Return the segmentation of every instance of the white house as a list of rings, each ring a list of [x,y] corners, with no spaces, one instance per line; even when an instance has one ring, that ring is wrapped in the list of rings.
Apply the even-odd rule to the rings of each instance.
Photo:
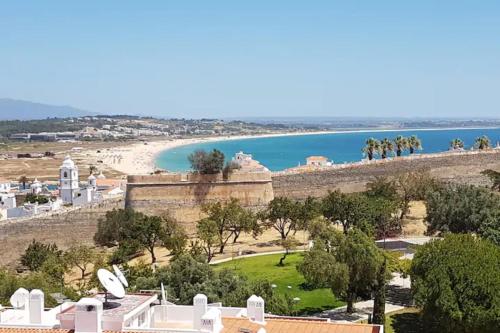
[[[218,303],[209,304],[205,295],[199,294],[194,297],[192,305],[178,305],[163,301],[159,304],[157,295],[149,293],[127,294],[122,298],[107,297],[108,303],[104,294],[98,294],[93,297],[82,298],[77,302],[66,302],[52,309],[45,309],[44,294],[39,290],[28,290],[20,288],[16,293],[14,308],[0,310],[0,333],[30,333],[43,330],[44,333],[93,333],[116,332],[185,333],[285,333],[321,332],[328,333],[340,332],[347,333],[383,333],[383,326],[357,323],[333,322],[326,318],[281,317],[265,313],[265,300],[253,294],[249,299],[245,307],[225,307]]]

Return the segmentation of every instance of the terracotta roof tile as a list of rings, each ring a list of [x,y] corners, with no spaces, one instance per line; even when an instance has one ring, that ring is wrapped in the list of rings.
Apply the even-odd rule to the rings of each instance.
[[[250,332],[255,333],[262,327],[264,327],[267,333],[379,333],[380,331],[378,326],[363,324],[335,323],[323,321],[303,320],[280,319],[266,318],[266,322],[265,326],[250,322],[247,318],[223,318],[223,333],[242,333],[241,329],[248,329]]]

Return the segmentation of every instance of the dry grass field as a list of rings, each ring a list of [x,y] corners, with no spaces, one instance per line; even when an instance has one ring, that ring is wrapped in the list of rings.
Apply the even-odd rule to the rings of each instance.
[[[110,142],[93,141],[89,142],[42,142],[24,143],[18,142],[9,144],[7,148],[0,150],[0,155],[6,154],[16,156],[20,153],[41,153],[50,152],[55,153],[55,157],[31,158],[18,158],[0,159],[0,178],[12,180],[18,180],[20,176],[24,175],[30,179],[37,178],[44,181],[54,181],[58,179],[59,168],[65,156],[69,153],[79,167],[81,178],[85,177],[89,175],[89,166],[94,165],[104,172],[107,177],[112,178],[123,176],[121,172],[106,167],[87,152],[92,151],[96,152],[99,150],[103,155],[109,148],[126,144],[123,142]],[[71,151],[75,147],[82,147],[81,152]]]

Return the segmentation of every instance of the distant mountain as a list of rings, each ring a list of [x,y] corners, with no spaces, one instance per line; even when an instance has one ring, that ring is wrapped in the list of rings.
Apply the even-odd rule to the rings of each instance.
[[[58,118],[89,116],[97,115],[94,113],[69,106],[58,106],[38,103],[27,101],[10,99],[8,98],[0,98],[0,120],[31,120],[35,119]]]

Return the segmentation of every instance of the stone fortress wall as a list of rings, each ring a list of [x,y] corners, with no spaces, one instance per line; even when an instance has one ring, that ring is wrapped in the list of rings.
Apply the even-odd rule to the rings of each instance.
[[[128,176],[125,206],[147,214],[156,215],[169,214],[178,220],[190,232],[194,231],[194,223],[202,217],[201,206],[207,203],[222,201],[227,201],[231,198],[237,198],[245,208],[258,209],[265,207],[274,197],[271,174],[269,171],[261,171],[235,170],[225,177],[221,174],[208,175],[194,174],[165,174],[142,176]]]
[[[0,222],[0,267],[6,265],[14,266],[18,263],[18,259],[33,239],[46,243],[55,243],[60,249],[66,249],[75,244],[93,244],[93,237],[97,229],[97,223],[99,219],[104,217],[107,211],[124,207],[124,198],[108,199],[103,202],[55,213],[18,220],[8,220]]]

